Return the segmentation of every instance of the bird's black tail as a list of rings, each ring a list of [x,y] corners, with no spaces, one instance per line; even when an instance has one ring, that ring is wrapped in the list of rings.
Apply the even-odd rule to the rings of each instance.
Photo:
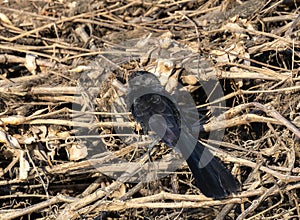
[[[188,134],[186,138],[185,138],[177,144],[177,146],[183,155],[195,179],[196,185],[201,191],[205,196],[214,198],[219,199],[226,197],[232,193],[236,193],[239,187],[237,182],[230,172],[224,166],[219,160],[212,155],[212,153],[199,142],[194,142],[190,134]]]
[[[214,156],[213,158],[211,154],[207,149],[206,151],[202,144],[198,142],[194,150],[190,156],[187,160],[188,165],[192,172],[197,186],[205,196],[214,198],[218,199],[223,198],[227,196],[232,193],[236,193],[238,186],[236,181],[230,172],[224,167],[222,163],[218,161]],[[202,166],[201,161],[205,157],[211,158],[207,165]]]

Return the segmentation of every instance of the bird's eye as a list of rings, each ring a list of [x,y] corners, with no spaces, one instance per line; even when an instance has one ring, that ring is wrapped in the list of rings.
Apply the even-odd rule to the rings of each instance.
[[[161,97],[158,95],[155,95],[151,96],[151,97],[150,101],[151,99],[151,103],[156,104],[157,104],[161,101]]]

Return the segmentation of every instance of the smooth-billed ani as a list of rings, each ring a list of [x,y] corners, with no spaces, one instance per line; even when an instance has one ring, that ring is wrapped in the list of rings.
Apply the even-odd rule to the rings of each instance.
[[[161,139],[165,143],[170,147],[179,149],[191,170],[197,186],[205,196],[218,199],[223,198],[237,191],[238,185],[235,179],[229,171],[225,168],[221,162],[213,156],[211,152],[200,143],[193,135],[190,128],[184,117],[181,113],[177,104],[172,97],[161,85],[157,77],[149,72],[143,71],[139,71],[131,74],[129,81],[129,91],[127,95],[126,102],[134,118],[142,127],[145,133],[151,130],[155,132]]]

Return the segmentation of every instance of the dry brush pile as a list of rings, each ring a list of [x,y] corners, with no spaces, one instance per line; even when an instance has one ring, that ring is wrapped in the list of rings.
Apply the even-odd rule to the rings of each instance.
[[[171,219],[287,219],[300,217],[299,197],[300,179],[299,161],[300,157],[300,104],[299,99],[300,83],[300,4],[299,0],[195,1],[113,1],[8,1],[0,3],[0,219],[10,219],[22,217],[26,219]],[[241,184],[239,193],[222,200],[214,200],[204,197],[195,186],[187,165],[178,160],[178,154],[159,142],[151,152],[147,150],[152,141],[147,135],[140,135],[140,127],[133,120],[124,103],[128,74],[141,69],[157,73],[169,88],[181,84],[193,97],[198,110],[204,119],[200,120],[205,135],[199,137],[231,171]],[[222,87],[222,96],[212,100],[213,87],[210,94],[205,94],[201,82],[210,82],[214,80]],[[150,177],[152,181],[145,181],[149,172],[154,166],[157,176],[173,166],[174,170],[161,178]],[[221,139],[207,139],[210,133],[221,130],[225,132]],[[225,103],[221,116],[213,114],[220,103]],[[157,160],[163,160],[159,167],[155,167]]]

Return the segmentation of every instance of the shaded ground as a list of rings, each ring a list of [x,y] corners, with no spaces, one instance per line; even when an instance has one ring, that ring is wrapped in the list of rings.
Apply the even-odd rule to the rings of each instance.
[[[6,1],[0,4],[0,198],[0,219],[9,219],[21,217],[27,219],[191,219],[287,219],[300,217],[299,198],[300,177],[299,160],[300,117],[299,113],[300,63],[300,2],[296,0],[272,1],[227,1]],[[202,128],[207,132],[199,138],[211,146],[222,146],[212,149],[242,184],[240,192],[227,199],[214,201],[203,196],[195,186],[187,165],[168,160],[178,156],[166,146],[159,144],[150,152],[152,160],[145,168],[147,174],[157,160],[163,159],[162,165],[154,171],[158,174],[169,168],[173,171],[160,179],[149,182],[141,181],[148,177],[138,167],[150,158],[146,148],[151,144],[150,137],[137,135],[139,129],[132,119],[123,102],[128,75],[142,68],[156,73],[170,85],[180,83],[190,92],[205,123]],[[225,93],[214,97],[215,88],[208,93],[199,81],[216,83],[216,78]],[[208,135],[221,130],[225,133],[217,140]],[[133,177],[134,183],[123,175],[126,171]],[[220,115],[214,113],[221,105],[224,112]],[[116,160],[116,156],[125,160]]]

